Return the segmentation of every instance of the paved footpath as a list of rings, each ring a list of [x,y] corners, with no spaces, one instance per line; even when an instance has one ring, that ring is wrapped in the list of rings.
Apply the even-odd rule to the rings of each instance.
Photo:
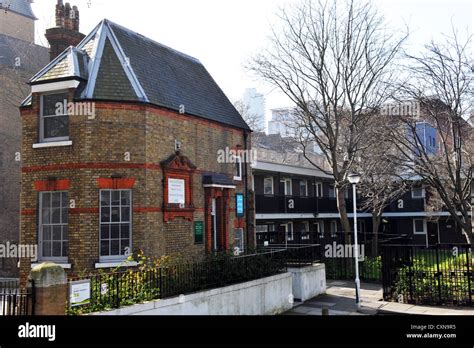
[[[284,314],[287,315],[322,315],[323,309],[328,309],[330,315],[430,315],[474,315],[474,308],[461,308],[439,307],[419,306],[383,301],[382,289],[381,285],[375,284],[361,284],[361,309],[358,313],[355,303],[355,287],[353,282],[347,281],[328,281],[326,294],[318,296],[303,303],[295,303],[294,308]]]

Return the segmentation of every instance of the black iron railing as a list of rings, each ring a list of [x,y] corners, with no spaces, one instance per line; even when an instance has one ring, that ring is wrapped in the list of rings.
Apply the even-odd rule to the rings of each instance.
[[[385,300],[414,304],[439,305],[465,305],[472,306],[473,286],[473,274],[472,270],[473,262],[470,245],[439,245],[427,247],[416,245],[384,245],[382,252],[383,290]]]
[[[297,248],[270,248],[266,250],[260,249],[256,254],[237,256],[231,256],[225,255],[215,256],[210,260],[193,263],[183,263],[155,268],[145,267],[133,270],[108,273],[91,274],[85,277],[70,277],[70,281],[89,279],[91,283],[91,299],[88,305],[70,309],[70,314],[78,314],[106,310],[157,299],[163,299],[210,289],[217,288],[258,279],[286,272],[288,266],[299,267],[317,262],[319,254],[318,246],[309,246],[305,245]]]
[[[21,316],[34,315],[34,286],[32,282],[27,289],[21,289],[17,280],[12,280],[4,281],[4,280],[0,282],[0,316]]]

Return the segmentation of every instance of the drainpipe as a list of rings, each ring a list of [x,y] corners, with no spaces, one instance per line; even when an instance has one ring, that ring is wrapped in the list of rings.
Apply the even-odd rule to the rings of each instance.
[[[245,212],[246,220],[246,250],[249,250],[250,233],[249,208],[249,201],[248,174],[248,170],[249,160],[250,159],[246,158],[246,162],[244,168],[244,174],[245,182],[244,180],[245,190],[245,198],[246,214]],[[246,131],[244,131],[244,148],[245,152],[243,153],[247,154],[248,146],[249,133]]]

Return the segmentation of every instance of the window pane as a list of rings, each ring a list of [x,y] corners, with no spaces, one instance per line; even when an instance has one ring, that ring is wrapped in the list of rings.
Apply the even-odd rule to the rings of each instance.
[[[62,227],[60,226],[53,226],[53,238],[51,238],[55,241],[61,241],[62,239]]]
[[[130,208],[128,207],[121,209],[122,213],[121,218],[121,222],[129,222],[130,220]]]
[[[104,222],[110,222],[110,208],[108,207],[101,209],[101,221]]]
[[[101,228],[101,238],[102,240],[107,239],[111,238],[110,237],[109,232],[109,225],[102,225]]]
[[[104,206],[110,206],[110,191],[102,191],[101,194],[101,205]]]
[[[61,211],[61,219],[62,219],[61,223],[66,224],[68,223],[68,209],[66,208],[62,208]]]
[[[51,227],[49,226],[43,226],[43,240],[47,240],[47,241],[51,240]]]
[[[130,236],[130,228],[129,224],[122,224],[121,227],[121,238],[129,238]]]
[[[57,111],[62,111],[57,108],[57,103],[61,103],[63,106],[65,101],[67,102],[68,98],[67,93],[62,93],[58,94],[53,94],[45,95],[42,97],[43,101],[43,110],[42,115],[58,115]]]
[[[119,206],[120,204],[120,191],[112,191],[112,205],[115,206]]]
[[[41,194],[42,202],[42,207],[45,208],[49,208],[51,205],[51,193],[43,193]]]
[[[63,229],[63,233],[62,237],[63,241],[67,241],[69,240],[68,227],[69,226],[63,226],[62,229]]]
[[[117,224],[113,225],[112,224],[110,228],[111,232],[111,239],[119,239],[120,237],[120,226]]]
[[[112,240],[111,243],[110,255],[120,255],[120,241],[118,240]]]
[[[59,117],[47,117],[43,119],[44,123],[44,139],[51,138],[64,137],[68,137],[69,133],[69,116],[61,116]]]
[[[64,257],[68,255],[68,242],[63,242],[62,245],[62,253]]]
[[[61,221],[60,217],[61,209],[59,208],[54,208],[56,209],[52,209],[52,213],[51,218],[52,218],[51,223],[55,224],[59,224]]]
[[[64,208],[68,208],[69,204],[68,199],[68,195],[65,191],[64,193],[63,191],[61,199],[62,205],[60,205]]]
[[[106,241],[102,241],[101,244],[101,256],[109,256],[110,252],[109,251],[109,242],[108,240]]]
[[[122,191],[121,194],[121,205],[124,206],[130,206],[130,191]]]
[[[42,254],[44,257],[51,257],[51,242],[44,241],[43,243],[43,247]]]
[[[42,218],[41,222],[44,224],[49,224],[51,222],[50,217],[50,209],[44,208],[42,211]]]
[[[129,239],[122,239],[121,242],[121,247],[120,251],[121,255],[125,255],[126,251],[127,251],[126,248],[130,248],[129,241]]]
[[[56,208],[61,207],[61,193],[53,193],[52,196],[51,206],[52,208]]]
[[[53,248],[52,257],[60,257],[62,256],[61,247],[62,247],[62,243],[60,242],[53,242]]]
[[[120,208],[116,207],[112,207],[111,210],[111,221],[114,222],[120,222]]]
[[[424,231],[424,222],[421,220],[416,220],[415,223],[415,228],[416,232],[423,233]]]

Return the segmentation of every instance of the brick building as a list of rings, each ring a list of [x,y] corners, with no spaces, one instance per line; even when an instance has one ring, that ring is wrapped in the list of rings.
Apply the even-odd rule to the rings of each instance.
[[[48,48],[34,44],[35,24],[35,19],[29,0],[9,0],[0,2],[0,132],[0,242],[3,246],[8,242],[15,244],[19,241],[19,207],[20,177],[21,125],[19,107],[23,99],[27,97],[29,89],[26,83],[32,75],[48,62]],[[16,258],[0,258],[0,277],[16,277],[18,271]]]
[[[122,264],[128,252],[142,250],[151,257],[178,253],[187,258],[201,257],[207,252],[239,249],[254,246],[253,215],[242,199],[248,194],[250,170],[243,160],[218,161],[219,150],[246,150],[250,144],[250,129],[206,70],[199,60],[169,48],[104,19],[77,47],[70,47],[30,80],[32,94],[21,107],[23,143],[22,187],[21,192],[21,241],[26,244],[39,243],[40,261],[53,261],[74,272],[114,267]],[[30,260],[21,260],[22,276],[30,271]],[[57,103],[66,101],[74,107],[60,111]]]

